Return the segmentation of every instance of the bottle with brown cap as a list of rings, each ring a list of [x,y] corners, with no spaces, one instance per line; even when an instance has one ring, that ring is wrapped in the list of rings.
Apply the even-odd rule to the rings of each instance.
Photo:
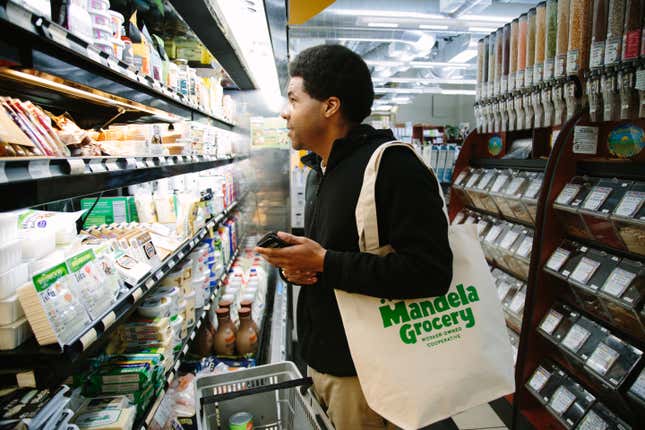
[[[251,309],[248,307],[242,307],[239,312],[240,324],[236,342],[237,349],[239,354],[244,356],[248,354],[256,354],[258,347],[258,331],[257,326],[251,318]]]
[[[218,320],[218,328],[215,334],[213,342],[214,344],[214,351],[216,355],[229,356],[233,356],[235,352],[236,339],[235,326],[230,318],[230,313],[228,308],[218,308],[216,312]]]
[[[234,329],[235,332],[237,332],[238,328],[232,318],[232,310],[233,302],[229,300],[223,300],[219,302],[218,308],[227,309],[229,312],[229,318],[231,319]]]

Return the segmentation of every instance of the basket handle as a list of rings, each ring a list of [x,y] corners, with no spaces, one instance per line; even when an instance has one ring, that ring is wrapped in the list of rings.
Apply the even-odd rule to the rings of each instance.
[[[240,397],[278,390],[302,386],[301,390],[304,392],[314,383],[311,377],[304,377],[297,379],[291,380],[278,383],[260,386],[243,390],[207,396],[200,398],[200,403],[202,407],[206,405],[233,399]]]

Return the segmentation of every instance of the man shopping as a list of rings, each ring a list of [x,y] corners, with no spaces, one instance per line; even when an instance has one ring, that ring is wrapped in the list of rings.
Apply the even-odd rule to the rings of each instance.
[[[270,263],[280,268],[288,281],[302,286],[297,310],[298,338],[317,393],[336,428],[342,430],[385,428],[385,421],[369,408],[362,393],[346,337],[334,290],[387,299],[408,299],[438,296],[448,292],[452,277],[452,254],[448,239],[448,227],[437,182],[428,168],[408,148],[392,147],[384,151],[375,186],[375,195],[379,241],[392,247],[395,252],[382,256],[360,252],[355,212],[366,166],[374,151],[382,144],[396,140],[390,130],[376,130],[360,123],[371,113],[374,92],[369,69],[360,56],[340,45],[320,45],[301,52],[291,64],[287,106],[283,112],[294,150],[306,149],[313,152],[302,160],[319,173],[320,180],[311,205],[306,212],[305,238],[280,232],[279,236],[292,246],[281,249],[257,249]],[[393,358],[392,366],[402,365]]]

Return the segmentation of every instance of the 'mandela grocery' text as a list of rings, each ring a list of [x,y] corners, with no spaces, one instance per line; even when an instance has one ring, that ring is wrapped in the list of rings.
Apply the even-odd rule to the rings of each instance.
[[[460,326],[463,321],[466,329],[474,326],[476,322],[471,307],[464,307],[471,303],[479,301],[479,296],[477,290],[474,286],[465,287],[461,284],[456,287],[456,291],[428,300],[411,302],[406,305],[405,301],[385,304],[379,307],[384,329],[396,324],[401,324],[399,332],[402,341],[407,344],[416,344],[418,336],[453,326]]]

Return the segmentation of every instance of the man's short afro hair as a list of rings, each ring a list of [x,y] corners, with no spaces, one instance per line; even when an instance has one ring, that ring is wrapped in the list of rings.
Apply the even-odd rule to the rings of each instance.
[[[374,91],[370,72],[364,60],[356,53],[341,45],[319,45],[307,49],[298,54],[289,67],[290,77],[301,77],[304,82],[304,90],[313,98],[321,101],[333,96],[339,97],[341,103],[341,113],[346,120],[353,123],[360,123],[370,114],[374,98]]]

